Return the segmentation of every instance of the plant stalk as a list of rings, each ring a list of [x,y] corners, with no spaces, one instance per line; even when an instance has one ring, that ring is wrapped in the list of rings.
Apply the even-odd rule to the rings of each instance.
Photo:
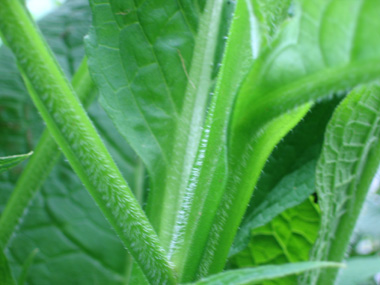
[[[12,193],[0,218],[0,246],[4,249],[8,244],[12,235],[21,221],[32,199],[43,184],[56,163],[61,153],[54,139],[46,128],[45,129],[29,161],[17,182],[16,186]],[[94,86],[89,74],[87,66],[87,59],[84,58],[72,81],[73,87],[86,109],[93,100]]]

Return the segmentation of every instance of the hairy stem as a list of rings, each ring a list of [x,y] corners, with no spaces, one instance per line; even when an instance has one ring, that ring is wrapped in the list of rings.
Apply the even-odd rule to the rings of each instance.
[[[15,54],[27,85],[32,90],[31,97],[46,123],[49,130],[67,158],[71,165],[125,245],[152,284],[175,283],[174,273],[155,232],[103,143],[54,57],[41,35],[38,29],[27,14],[20,2],[12,0],[2,0],[0,4],[0,29],[8,44]]]
[[[20,223],[26,210],[32,199],[43,184],[56,163],[60,155],[60,151],[57,145],[47,129],[43,133],[37,145],[35,150],[22,174],[18,180],[15,188],[0,218],[0,246],[6,247],[17,227]],[[82,62],[72,81],[73,87],[86,108],[93,100],[93,93],[94,86],[89,74],[87,66],[87,59],[85,58]]]
[[[157,229],[165,248],[169,248],[169,256],[171,257],[173,250],[173,245],[172,240],[175,235],[175,225],[180,218],[178,214],[186,187],[189,179],[201,136],[201,132],[212,80],[211,78],[217,44],[223,5],[223,1],[219,0],[208,1],[201,17],[192,59],[191,68],[189,75],[182,114],[175,131],[175,141],[173,147],[172,160],[168,168],[166,176],[167,182],[163,191],[152,191],[149,197],[147,208],[148,215]],[[161,206],[165,203],[165,207]]]

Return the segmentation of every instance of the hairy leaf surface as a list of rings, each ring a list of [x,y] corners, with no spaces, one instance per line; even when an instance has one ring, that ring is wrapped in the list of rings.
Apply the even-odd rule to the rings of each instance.
[[[380,134],[380,85],[373,85],[360,87],[351,92],[336,110],[327,128],[322,153],[317,166],[316,187],[322,214],[321,221],[321,227],[318,239],[313,249],[312,260],[325,260],[342,261],[357,219],[374,176],[380,163],[380,144],[378,143]],[[332,284],[336,276],[337,270],[325,270],[319,276],[319,271],[310,273],[306,282],[313,284]]]
[[[257,185],[246,213],[247,216],[258,207],[261,203],[265,202],[266,196],[270,194],[277,184],[288,175],[296,171],[305,164],[313,160],[317,160],[320,154],[323,142],[325,128],[334,110],[342,97],[335,97],[330,100],[323,101],[314,105],[310,111],[300,123],[277,145],[266,163]]]
[[[315,190],[315,162],[319,156],[323,140],[324,131],[331,114],[341,98],[334,98],[332,99],[315,105],[305,117],[276,147],[266,163],[257,185],[244,219],[235,238],[234,244],[231,249],[230,255],[234,254],[247,244],[247,238],[250,230],[262,225],[266,223],[281,212],[302,202]],[[299,185],[303,183],[302,187],[293,188],[295,184]],[[299,177],[301,180],[297,181]]]
[[[287,209],[294,207],[306,200],[315,190],[315,169],[316,161],[314,160],[306,164],[287,176],[277,184],[275,188],[267,195],[265,200],[252,211],[245,219],[246,222],[242,225],[235,239],[235,245],[231,249],[230,255],[233,255],[243,249],[248,243],[251,230],[264,225],[269,222],[275,217]]]

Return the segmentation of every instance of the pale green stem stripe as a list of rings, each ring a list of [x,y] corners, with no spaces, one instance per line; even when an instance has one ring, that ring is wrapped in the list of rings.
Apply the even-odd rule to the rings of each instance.
[[[38,29],[19,2],[12,0],[1,0],[0,5],[0,29],[7,42],[14,53],[26,80],[26,84],[33,90],[31,97],[46,123],[48,128],[73,168],[84,184],[98,205],[150,282],[156,284],[174,283],[175,279],[173,270],[159,241],[157,236],[144,213],[101,140],[99,136],[54,57],[41,35]]]
[[[48,130],[45,130],[42,135],[29,161],[22,174],[18,180],[15,188],[0,217],[0,244],[3,248],[7,246],[13,234],[20,223],[32,199],[43,184],[56,163],[60,155],[60,150]],[[87,107],[92,101],[94,92],[94,86],[88,71],[86,57],[82,62],[72,81],[73,86],[84,106]]]
[[[167,171],[165,187],[162,191],[152,191],[149,198],[154,203],[148,203],[147,212],[156,228],[166,250],[167,248],[170,259],[176,245],[174,240],[180,230],[177,225],[182,221],[180,210],[181,206],[199,144],[201,136],[204,117],[206,112],[207,102],[212,81],[211,77],[218,40],[218,33],[220,26],[223,4],[223,0],[208,0],[203,13],[201,16],[195,44],[183,106],[182,113],[175,130],[175,139],[173,147],[172,159]],[[151,209],[151,204],[157,205]],[[161,206],[163,203],[165,207]]]

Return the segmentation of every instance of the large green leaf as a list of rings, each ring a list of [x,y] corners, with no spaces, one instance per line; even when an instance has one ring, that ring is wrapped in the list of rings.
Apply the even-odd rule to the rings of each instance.
[[[198,282],[194,283],[198,285],[205,284],[237,284],[241,285],[246,284],[257,284],[267,280],[271,280],[283,277],[288,275],[297,274],[310,270],[317,268],[326,267],[337,267],[340,265],[337,263],[321,262],[302,262],[298,263],[279,265],[271,265],[261,266],[256,268],[233,270],[213,275]]]
[[[234,245],[231,249],[230,253],[231,255],[236,253],[243,249],[248,243],[251,230],[264,225],[269,222],[275,217],[287,209],[296,206],[306,200],[315,190],[315,169],[316,161],[311,161],[287,176],[267,195],[265,200],[260,204],[246,217],[245,221],[240,228],[235,240]]]
[[[229,126],[230,134],[228,148],[228,185],[213,221],[213,226],[200,267],[204,275],[222,270],[227,255],[257,180],[266,159],[265,154],[273,140],[258,146],[257,142],[268,135],[267,128],[274,123],[274,119],[305,103],[325,97],[338,90],[344,90],[362,82],[367,82],[380,77],[380,21],[378,15],[380,11],[380,1],[360,1],[320,0],[318,1],[300,1],[295,4],[294,17],[284,25],[279,35],[267,49],[262,51],[242,86],[235,104],[232,121]],[[331,32],[338,28],[345,30],[337,36]]]
[[[176,123],[182,108],[187,84],[194,45],[194,37],[198,24],[198,12],[190,1],[172,2],[145,2],[140,5],[134,1],[92,1],[93,19],[93,27],[88,42],[89,63],[94,79],[99,87],[103,104],[120,131],[132,144],[152,172],[164,168],[168,161]],[[182,4],[188,9],[183,9]],[[153,177],[153,183],[157,183]]]
[[[249,138],[254,133],[274,117],[305,102],[329,95],[333,91],[345,90],[361,82],[379,78],[380,52],[378,48],[380,44],[380,22],[377,16],[380,9],[380,3],[375,0],[349,0],[345,1],[337,0],[321,0],[314,2],[301,0],[294,3],[294,17],[284,28],[271,47],[263,52],[248,76],[238,99],[234,119],[234,127],[237,131],[236,138],[241,140],[240,136]],[[277,104],[280,99],[282,104]],[[338,30],[343,32],[334,33]],[[245,135],[241,133],[247,131]]]
[[[309,259],[309,252],[316,239],[320,222],[320,215],[318,207],[310,198],[298,206],[289,209],[283,212],[265,225],[251,230],[249,238],[249,245],[242,251],[231,258],[230,263],[233,267],[241,268],[246,267],[253,267],[268,264],[279,264],[306,261]],[[298,282],[293,275],[292,277],[283,278],[278,281],[278,284],[294,284]]]
[[[343,259],[358,217],[373,179],[380,164],[380,146],[379,142],[380,132],[380,85],[371,85],[358,88],[351,92],[336,110],[327,128],[322,152],[317,166],[316,183],[316,188],[322,213],[321,222],[321,227],[317,241],[314,246],[311,258],[313,260],[326,260],[339,261]],[[312,284],[333,284],[337,274],[337,270],[328,270],[320,272],[316,271],[307,276],[306,282]]]
[[[33,284],[93,284],[97,282],[104,284],[123,284],[125,267],[127,260],[126,251],[74,173],[65,161],[61,160],[40,192],[33,201],[25,216],[19,229],[12,238],[6,253],[15,276],[20,276],[25,261],[35,248],[39,248],[39,252],[36,256],[27,276],[27,282]],[[30,151],[35,145],[44,125],[28,96],[11,54],[4,46],[0,48],[0,93],[1,101],[0,124],[0,151],[8,153],[11,151],[20,153]],[[40,22],[40,27],[50,43],[69,76],[76,69],[84,55],[83,38],[89,26],[90,18],[90,10],[86,1],[73,0],[66,3],[55,12]],[[90,107],[90,116],[95,124],[116,161],[133,188],[139,182],[134,180],[135,163],[136,159],[134,154],[114,128],[112,123],[98,104]],[[1,210],[16,182],[21,170],[16,168],[0,175],[1,195]]]
[[[304,118],[276,147],[266,163],[255,190],[253,197],[251,198],[250,205],[246,213],[247,216],[266,200],[266,196],[270,194],[277,184],[288,175],[296,171],[305,164],[318,159],[322,146],[326,126],[334,110],[342,97],[340,96],[317,103]]]
[[[269,221],[281,212],[302,202],[315,190],[315,162],[319,156],[322,145],[325,128],[330,117],[340,98],[333,99],[316,104],[307,115],[276,147],[266,163],[257,185],[244,219],[235,238],[234,244],[231,249],[230,255],[235,254],[247,244],[250,231],[256,227],[261,226]]]

